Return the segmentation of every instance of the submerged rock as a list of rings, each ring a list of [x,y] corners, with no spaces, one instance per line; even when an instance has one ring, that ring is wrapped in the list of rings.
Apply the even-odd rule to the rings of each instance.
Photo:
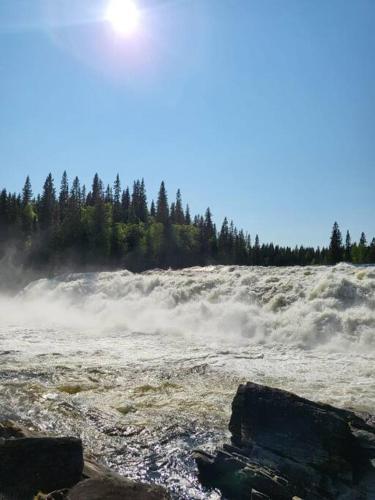
[[[199,450],[195,454],[201,481],[204,485],[220,488],[227,497],[232,499],[261,498],[282,499],[302,498],[315,499],[375,499],[375,429],[369,419],[362,418],[352,412],[313,402],[285,391],[251,383],[240,385],[232,404],[232,414],[229,425],[232,436],[230,443],[217,450],[215,457]]]

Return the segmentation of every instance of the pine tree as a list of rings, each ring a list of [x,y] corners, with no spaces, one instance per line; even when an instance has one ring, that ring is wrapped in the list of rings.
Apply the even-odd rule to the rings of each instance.
[[[344,259],[346,262],[351,262],[352,258],[351,257],[351,249],[352,245],[351,242],[351,237],[349,231],[350,230],[347,230],[345,242],[345,246]]]
[[[1,190],[0,197],[0,242],[3,242],[7,240],[8,236],[8,227],[9,223],[8,212],[8,197],[6,189],[5,188]]]
[[[342,261],[343,256],[343,252],[342,239],[341,232],[337,223],[335,222],[332,230],[329,251],[330,260],[331,264],[335,264]]]
[[[32,189],[31,185],[30,178],[31,177],[27,176],[25,182],[22,192],[22,207],[26,207],[31,201],[32,197]]]
[[[363,247],[366,247],[367,243],[367,241],[366,236],[364,232],[362,232],[360,238],[359,245]]]
[[[156,218],[157,222],[161,222],[165,225],[169,225],[169,209],[167,195],[165,187],[164,181],[162,181],[161,184],[159,191],[157,203]]]
[[[90,201],[90,205],[94,206],[103,200],[103,186],[102,182],[97,173],[96,173],[93,180]]]
[[[175,211],[175,223],[181,225],[185,224],[185,217],[182,205],[182,199],[180,189],[178,189],[176,194]]]
[[[40,226],[42,230],[46,230],[52,227],[55,218],[56,202],[56,195],[51,172],[47,177],[43,188],[43,192],[40,200],[39,213],[39,218]]]
[[[83,199],[85,203],[85,199],[83,191],[82,193],[81,191],[79,178],[76,176],[73,181],[72,187],[71,189],[69,201],[69,205],[75,209],[76,209],[80,208],[82,204]]]
[[[34,218],[36,218],[31,205],[32,193],[32,189],[30,179],[28,175],[27,177],[22,191],[21,210],[21,218],[22,230],[25,235],[28,236],[32,233]]]
[[[139,199],[138,216],[140,221],[144,223],[147,223],[148,219],[148,213],[147,200],[145,184],[143,177],[142,179],[139,188]]]
[[[119,174],[117,174],[114,184],[113,206],[113,223],[117,223],[121,222],[122,218],[121,199],[121,185],[120,181]]]
[[[170,221],[172,224],[176,224],[176,211],[175,204],[176,203],[172,202],[170,208]]]
[[[185,216],[185,221],[186,225],[191,225],[191,219],[189,205],[186,205]]]
[[[258,234],[256,234],[254,243],[253,252],[253,264],[256,265],[260,265],[261,263],[261,254],[260,243]]]
[[[375,264],[375,237],[374,237],[371,242],[369,249],[368,256],[368,262],[372,264]]]
[[[59,211],[60,221],[63,221],[66,215],[67,210],[68,206],[69,194],[69,188],[67,175],[66,171],[64,171],[62,177],[59,196]]]
[[[112,204],[113,200],[113,194],[111,186],[108,184],[106,189],[104,201],[106,202],[104,203]]]
[[[359,246],[358,244],[359,263],[361,263],[362,264],[367,262],[367,241],[366,236],[364,232],[362,232],[360,237]]]
[[[212,237],[214,233],[214,228],[212,220],[212,216],[209,206],[206,210],[205,215],[205,234],[207,239],[213,238]]]
[[[154,200],[151,201],[150,212],[150,216],[154,218],[155,218],[156,214],[156,210]]]
[[[131,206],[129,189],[127,186],[126,190],[123,191],[122,195],[121,206],[122,216],[122,220],[124,223],[128,223],[130,218],[130,204]]]

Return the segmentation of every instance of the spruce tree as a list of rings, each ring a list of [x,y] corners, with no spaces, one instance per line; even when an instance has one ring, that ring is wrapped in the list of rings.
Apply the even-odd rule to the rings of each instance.
[[[329,250],[330,263],[335,264],[342,261],[343,256],[343,252],[342,239],[341,232],[337,223],[335,222],[332,230],[330,243]]]
[[[151,201],[150,212],[150,216],[154,218],[155,218],[156,214],[156,210],[154,200]]]
[[[187,203],[185,213],[185,221],[186,225],[191,225],[191,219],[189,206]]]
[[[185,217],[182,205],[182,199],[180,189],[178,189],[176,194],[175,211],[175,223],[181,225],[185,224]]]
[[[104,201],[106,202],[104,203],[112,204],[113,200],[113,192],[111,186],[108,184],[106,189]]]
[[[368,256],[368,262],[372,264],[375,264],[375,237],[374,237],[371,242],[369,249]]]
[[[91,194],[90,199],[90,203],[93,207],[94,206],[100,202],[103,198],[103,186],[102,182],[97,173],[96,173],[93,180]]]
[[[345,242],[345,246],[344,259],[346,262],[351,262],[352,258],[351,257],[351,249],[352,245],[351,242],[351,237],[349,231],[350,230],[347,230]]]
[[[142,179],[139,188],[139,197],[138,216],[140,221],[144,223],[148,222],[148,213],[147,200],[145,184],[143,177]]]
[[[156,218],[157,222],[161,222],[165,225],[169,225],[169,209],[167,195],[165,187],[164,181],[162,181],[161,184],[159,191],[157,203]]]
[[[359,259],[359,263],[361,263],[362,264],[367,262],[367,241],[366,236],[364,232],[362,232],[360,238],[359,244],[358,247]]]
[[[43,187],[43,192],[40,200],[39,213],[39,218],[40,226],[42,230],[46,230],[51,228],[53,224],[55,218],[56,204],[56,197],[52,174],[50,173],[47,177]]]
[[[170,221],[172,224],[176,224],[176,211],[175,204],[176,203],[172,202],[170,208]]]
[[[131,206],[129,189],[127,186],[126,190],[123,191],[122,196],[121,202],[122,220],[124,223],[128,223],[130,218],[130,204]]]
[[[68,206],[69,194],[69,188],[67,175],[66,171],[64,171],[62,177],[59,196],[59,211],[60,221],[63,221],[66,215],[67,210]]]
[[[121,185],[120,181],[119,174],[117,174],[114,184],[113,197],[113,223],[117,223],[121,222],[122,218],[121,201]]]
[[[30,178],[31,177],[27,176],[25,182],[22,192],[22,207],[26,207],[31,201],[32,197],[32,190]]]
[[[27,176],[22,192],[21,209],[21,216],[22,230],[24,234],[28,237],[32,232],[35,215],[34,214],[32,206],[31,207],[32,191],[31,184],[29,176]]]
[[[260,243],[258,234],[256,234],[254,243],[253,252],[253,264],[256,265],[260,265],[261,263],[261,254]]]

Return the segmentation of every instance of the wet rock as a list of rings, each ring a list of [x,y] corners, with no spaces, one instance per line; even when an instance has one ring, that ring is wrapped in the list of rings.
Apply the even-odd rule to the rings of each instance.
[[[35,434],[25,427],[11,420],[0,421],[0,438],[6,439],[13,438],[29,437]]]
[[[88,479],[81,482],[71,489],[67,496],[67,500],[156,500],[167,500],[170,498],[166,490],[162,487],[156,485],[152,485],[134,482],[130,480],[121,478],[114,475],[105,477]]]
[[[21,490],[30,494],[40,492],[49,492],[73,486],[81,479],[83,467],[83,454],[81,440],[75,438],[18,437],[11,439],[0,439],[0,493],[15,491],[12,495],[16,496],[17,491]]]
[[[229,425],[232,436],[231,443],[218,450],[214,456],[200,451],[195,455],[202,483],[208,486],[219,487],[228,498],[236,499],[255,498],[258,493],[274,499],[308,498],[313,499],[375,498],[373,488],[375,473],[372,461],[374,454],[375,430],[368,418],[364,419],[352,412],[313,402],[284,391],[251,383],[239,386],[232,405],[232,414]]]

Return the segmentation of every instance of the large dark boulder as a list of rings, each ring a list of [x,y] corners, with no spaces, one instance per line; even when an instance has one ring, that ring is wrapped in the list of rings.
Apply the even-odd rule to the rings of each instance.
[[[25,496],[40,491],[47,492],[73,486],[81,479],[83,467],[83,453],[81,440],[69,437],[65,438],[30,437],[18,438],[8,439],[0,438],[0,494],[6,494],[21,497],[21,490]]]
[[[231,433],[231,443],[218,450],[215,457],[203,452],[197,452],[196,457],[201,481],[206,485],[220,488],[230,499],[255,498],[261,494],[277,499],[297,497],[313,499],[375,498],[374,484],[375,472],[371,460],[375,458],[375,428],[367,420],[349,411],[310,401],[285,391],[251,383],[239,386],[232,405],[232,414],[229,425]]]

